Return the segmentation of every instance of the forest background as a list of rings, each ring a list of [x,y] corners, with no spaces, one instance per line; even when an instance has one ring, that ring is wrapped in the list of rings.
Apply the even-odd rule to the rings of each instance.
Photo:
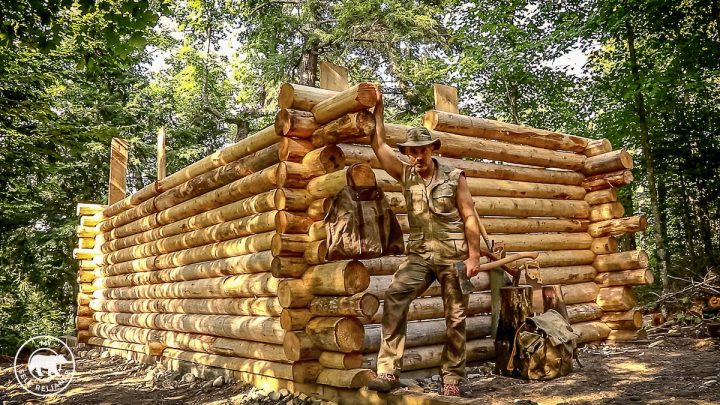
[[[651,226],[646,233],[622,240],[623,249],[641,248],[650,251],[657,284],[645,289],[644,301],[651,304],[662,291],[670,291],[717,268],[720,253],[720,0],[562,0],[556,1],[480,0],[469,2],[450,0],[297,0],[275,1],[233,0],[135,1],[113,0],[1,0],[0,6],[0,354],[11,354],[24,339],[39,334],[72,334],[77,266],[70,253],[75,245],[76,202],[106,202],[110,138],[127,138],[131,145],[128,186],[131,192],[155,180],[155,140],[158,129],[164,126],[168,140],[168,174],[273,122],[279,85],[286,81],[315,85],[320,60],[348,67],[352,82],[379,81],[387,97],[391,121],[418,124],[423,111],[432,109],[432,82],[459,88],[462,113],[613,141],[615,148],[626,147],[636,162],[633,185],[620,194],[627,212],[647,214]]]

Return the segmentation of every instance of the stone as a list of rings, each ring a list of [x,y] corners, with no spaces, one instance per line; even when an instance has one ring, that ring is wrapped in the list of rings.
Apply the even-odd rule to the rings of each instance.
[[[291,395],[291,393],[286,389],[282,389],[278,391],[282,397],[285,397]]]
[[[431,377],[431,381],[435,382],[439,382],[443,380],[442,379],[440,375],[434,375]]]
[[[151,370],[149,371],[148,371],[144,378],[144,381],[153,381],[155,378],[155,374],[156,376],[155,370]]]
[[[708,386],[712,386],[716,384],[717,382],[717,380],[716,380],[712,379],[714,380],[709,380],[704,382],[703,385]]]
[[[195,376],[190,373],[187,373],[182,376],[182,382],[189,383],[191,383],[195,381]]]
[[[423,381],[424,384],[430,384],[432,383],[432,379],[430,378],[424,378]]]
[[[279,392],[273,391],[268,396],[269,399],[273,401],[277,401],[280,400],[281,396],[281,395]]]
[[[219,387],[223,385],[224,383],[223,377],[221,376],[219,376],[213,380],[212,385],[214,387]]]
[[[101,359],[105,359],[110,357],[110,352],[106,351],[105,351],[101,353],[100,356]]]
[[[412,379],[402,379],[401,377],[400,381],[400,385],[403,387],[408,387],[413,385],[417,385],[418,383],[416,380]]]
[[[204,389],[212,388],[213,381],[207,381],[203,383],[201,387]]]
[[[482,375],[480,374],[468,374],[467,377],[469,379],[474,379],[482,377]]]

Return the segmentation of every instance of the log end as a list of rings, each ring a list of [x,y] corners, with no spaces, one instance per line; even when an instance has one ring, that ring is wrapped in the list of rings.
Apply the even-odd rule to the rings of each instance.
[[[347,265],[342,275],[347,294],[351,295],[357,293],[364,291],[368,288],[370,280],[369,274],[365,266],[360,261],[350,261]]]
[[[423,117],[423,126],[431,130],[435,130],[437,126],[438,122],[438,115],[437,111],[433,110],[428,110],[430,111],[426,111]]]
[[[292,84],[288,83],[284,83],[280,88],[278,99],[279,109],[287,109],[291,108],[294,100],[294,88]]]
[[[371,317],[376,314],[378,310],[380,305],[379,300],[375,295],[369,293],[365,293],[360,302],[360,308],[362,316]]]
[[[374,107],[379,99],[380,91],[376,85],[372,83],[363,82],[358,84],[357,89],[357,94],[356,101],[367,108]]]

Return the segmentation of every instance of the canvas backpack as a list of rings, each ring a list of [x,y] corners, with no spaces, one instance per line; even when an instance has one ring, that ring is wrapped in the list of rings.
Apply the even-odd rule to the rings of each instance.
[[[508,365],[508,370],[516,369],[523,378],[531,380],[548,380],[567,375],[573,370],[572,359],[578,360],[575,340],[580,336],[572,328],[565,318],[556,311],[550,310],[545,313],[537,316],[528,318],[518,329],[515,337],[510,361]]]
[[[385,255],[399,255],[404,253],[404,247],[403,234],[396,217],[385,198],[383,191],[376,184],[372,187],[359,187],[355,185],[350,174],[353,167],[347,169],[347,185],[333,198],[331,206],[325,218],[325,224],[327,236],[327,259],[331,260],[376,258]]]

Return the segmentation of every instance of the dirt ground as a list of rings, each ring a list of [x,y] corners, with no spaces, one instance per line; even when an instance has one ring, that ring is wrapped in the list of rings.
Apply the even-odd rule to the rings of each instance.
[[[469,381],[465,388],[466,396],[476,399],[471,403],[484,404],[565,404],[570,405],[593,404],[719,404],[720,398],[720,342],[709,339],[665,338],[651,347],[647,344],[630,344],[622,346],[591,346],[582,349],[580,357],[584,367],[563,378],[548,382],[527,382],[488,374],[489,364],[469,368]],[[184,381],[183,376],[116,358],[78,359],[76,377],[67,391],[45,400],[41,400],[23,391],[16,383],[11,363],[0,363],[0,399],[3,405],[33,403],[70,404],[265,404],[289,403],[320,404],[310,398],[281,397],[278,393],[269,395],[238,383],[212,385],[212,381]],[[436,384],[429,379],[417,382],[430,390]]]

